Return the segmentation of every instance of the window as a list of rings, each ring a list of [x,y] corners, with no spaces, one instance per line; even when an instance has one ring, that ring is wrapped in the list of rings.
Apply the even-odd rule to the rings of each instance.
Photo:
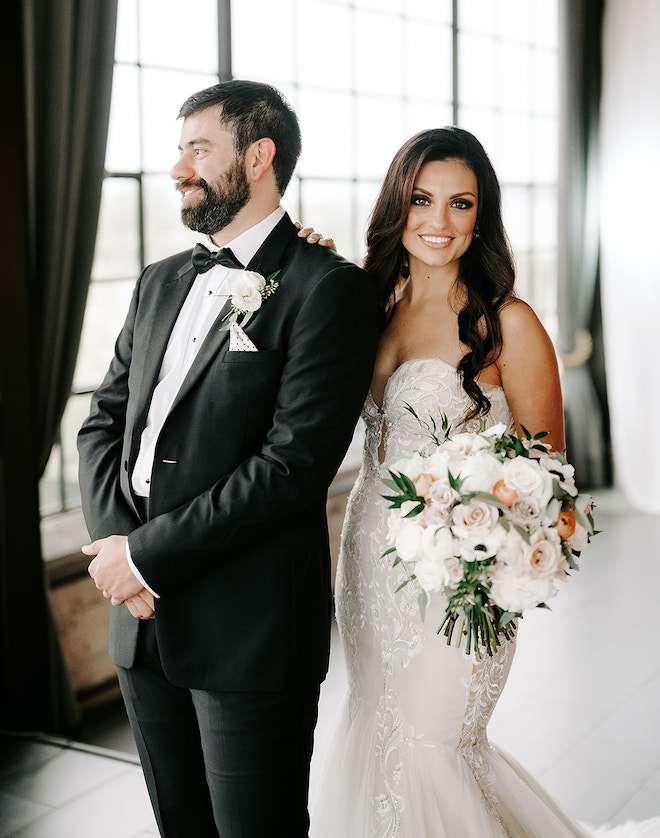
[[[45,515],[79,505],[75,435],[88,410],[89,395],[105,372],[137,275],[145,264],[190,246],[196,237],[180,224],[178,199],[168,173],[175,158],[180,129],[175,118],[182,101],[192,92],[216,82],[231,67],[233,76],[267,81],[282,89],[299,115],[303,136],[303,154],[283,202],[290,215],[335,238],[339,251],[356,262],[363,259],[365,224],[388,164],[401,142],[420,129],[454,123],[469,129],[481,139],[499,175],[503,193],[504,217],[518,264],[518,293],[532,304],[552,334],[556,317],[556,232],[558,117],[557,86],[557,0],[277,0],[191,0],[184,6],[174,0],[120,0],[111,121],[101,211],[93,271],[73,391],[41,489],[42,510]]]

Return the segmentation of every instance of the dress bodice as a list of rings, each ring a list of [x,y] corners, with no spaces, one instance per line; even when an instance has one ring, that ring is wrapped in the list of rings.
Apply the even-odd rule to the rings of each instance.
[[[393,372],[385,387],[382,409],[378,407],[369,393],[362,414],[366,429],[366,458],[378,470],[378,450],[382,436],[385,454],[384,466],[410,456],[417,451],[424,453],[431,445],[430,429],[434,420],[440,433],[443,416],[447,417],[451,430],[455,433],[466,431],[478,431],[484,422],[487,427],[502,422],[512,432],[514,423],[503,389],[495,385],[481,384],[481,388],[492,404],[487,416],[464,421],[470,405],[456,368],[439,358],[423,358],[406,361]],[[418,419],[407,408],[412,407]]]

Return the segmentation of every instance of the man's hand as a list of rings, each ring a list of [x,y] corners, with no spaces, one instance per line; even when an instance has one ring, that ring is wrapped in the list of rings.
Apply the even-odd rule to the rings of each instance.
[[[127,598],[124,603],[132,615],[137,618],[142,620],[153,619],[155,615],[154,596],[144,587],[139,593],[132,597]]]
[[[143,591],[143,585],[132,572],[128,563],[126,552],[127,536],[112,535],[82,547],[82,552],[95,557],[89,566],[88,571],[98,588],[106,598],[110,599],[113,605],[120,605],[126,600]]]

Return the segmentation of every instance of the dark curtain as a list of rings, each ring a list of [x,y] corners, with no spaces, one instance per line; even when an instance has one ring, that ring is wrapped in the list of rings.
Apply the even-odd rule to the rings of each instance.
[[[0,682],[1,689],[0,728],[64,731],[73,721],[75,710],[52,618],[46,588],[39,533],[38,482],[47,461],[70,392],[81,329],[96,234],[109,114],[118,0],[5,0],[2,31],[2,79],[9,119],[2,133],[2,158],[12,168],[5,179],[5,207],[9,208],[0,236],[3,255],[0,324]]]
[[[82,325],[92,261],[100,201],[109,115],[118,0],[24,0],[28,153],[29,260],[28,267],[36,288],[36,327],[39,338],[35,397],[38,422],[38,466],[40,475],[46,465],[71,388]]]
[[[598,161],[599,109],[601,82],[601,43],[603,0],[560,0],[559,43],[559,99],[560,103],[558,308],[559,316],[559,350],[563,363],[562,383],[564,396],[568,455],[576,470],[576,479],[581,487],[597,488],[609,483],[609,437],[604,377],[599,297],[599,230]]]

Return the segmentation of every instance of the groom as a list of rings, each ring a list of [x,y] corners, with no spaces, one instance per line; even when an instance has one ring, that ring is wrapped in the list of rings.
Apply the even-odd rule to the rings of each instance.
[[[308,836],[307,788],[319,689],[328,665],[331,606],[329,546],[325,513],[326,491],[344,456],[370,380],[377,336],[376,296],[364,272],[328,249],[307,245],[279,204],[301,151],[297,117],[277,90],[265,84],[232,80],[196,93],[183,104],[179,159],[170,172],[181,195],[183,223],[202,234],[204,244],[147,267],[141,275],[107,375],[92,399],[91,411],[79,433],[80,481],[85,517],[93,543],[84,547],[96,585],[111,602],[110,645],[160,831],[165,836],[256,838]]]

